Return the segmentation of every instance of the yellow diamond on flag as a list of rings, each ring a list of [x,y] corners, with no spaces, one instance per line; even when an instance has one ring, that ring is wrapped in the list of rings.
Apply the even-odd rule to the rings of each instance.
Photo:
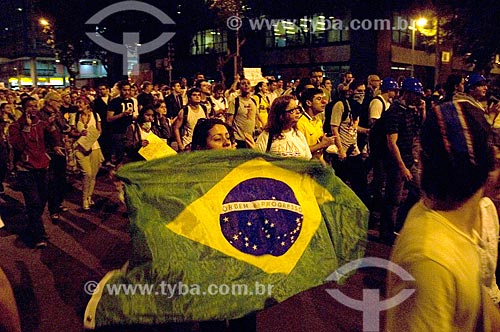
[[[167,227],[175,233],[208,246],[229,256],[253,265],[268,273],[283,273],[288,274],[292,271],[311,241],[322,221],[322,215],[318,205],[335,200],[330,193],[307,174],[300,174],[276,166],[260,158],[255,158],[236,167],[201,197],[185,208]]]

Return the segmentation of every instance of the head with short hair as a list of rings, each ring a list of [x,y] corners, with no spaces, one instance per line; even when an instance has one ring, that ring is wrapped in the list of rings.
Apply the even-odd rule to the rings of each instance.
[[[132,87],[131,83],[127,80],[123,80],[123,81],[118,82],[117,86],[120,92],[121,97],[127,99],[131,97],[131,91]]]
[[[310,73],[310,81],[312,85],[317,88],[319,87],[323,79],[323,71],[321,68],[317,67],[313,69],[312,69]]]
[[[21,105],[23,113],[27,113],[25,112],[29,110],[32,111],[34,107],[35,108],[38,109],[38,100],[30,96],[29,96],[21,100]]]
[[[198,88],[202,94],[209,95],[211,94],[211,86],[210,82],[205,79],[200,79],[196,81],[196,88]]]
[[[171,83],[172,90],[177,94],[183,93],[182,92],[182,85],[181,81],[177,80],[173,80]]]
[[[374,90],[379,89],[381,84],[381,80],[379,76],[375,74],[372,74],[367,77],[367,86],[372,89]]]
[[[195,87],[188,90],[187,95],[189,104],[196,106],[196,105],[200,104],[201,100],[201,90]]]
[[[314,98],[316,95],[320,95],[322,96],[325,94],[324,93],[321,89],[317,88],[309,88],[305,90],[304,90],[301,95],[300,101],[303,106],[307,108],[307,101],[312,102]]]
[[[479,110],[462,108],[459,104],[446,103],[435,107],[427,116],[421,132],[421,159],[423,168],[422,172],[421,187],[426,196],[432,200],[437,205],[439,210],[452,210],[457,208],[474,195],[486,182],[489,173],[494,167],[493,151],[488,142],[491,128]]]
[[[240,92],[246,96],[247,95],[250,93],[251,85],[250,80],[249,80],[246,78],[242,77],[240,80],[239,85]]]
[[[144,81],[141,86],[141,91],[146,92],[151,92],[153,88],[153,84],[149,81]]]
[[[447,95],[454,95],[452,94],[456,91],[464,92],[464,79],[462,75],[456,74],[453,74],[449,75],[446,81],[443,86],[444,90]]]

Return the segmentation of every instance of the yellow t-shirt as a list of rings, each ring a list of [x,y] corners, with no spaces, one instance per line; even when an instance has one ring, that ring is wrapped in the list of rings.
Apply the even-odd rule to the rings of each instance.
[[[297,129],[303,133],[309,146],[310,147],[316,144],[320,141],[324,134],[323,129],[323,123],[321,119],[316,116],[310,120],[307,116],[303,115],[297,123]],[[323,149],[316,151],[312,156],[317,159],[322,159]]]
[[[422,201],[414,206],[408,216],[403,229],[396,242],[392,255],[391,260],[411,274],[415,281],[406,281],[389,272],[387,295],[388,300],[396,295],[403,289],[415,289],[413,295],[403,302],[388,311],[386,331],[401,332],[432,332],[480,331],[478,324],[482,316],[482,303],[485,299],[481,292],[480,269],[480,258],[476,247],[478,239],[465,234],[437,212],[426,207]]]
[[[258,129],[262,130],[267,124],[269,109],[270,111],[270,104],[267,96],[253,95],[252,97],[256,102],[257,107],[258,111],[257,116],[257,124]]]

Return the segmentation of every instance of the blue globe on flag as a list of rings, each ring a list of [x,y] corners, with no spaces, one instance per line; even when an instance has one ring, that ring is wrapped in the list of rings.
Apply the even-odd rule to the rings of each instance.
[[[269,178],[252,178],[240,183],[231,190],[224,199],[220,219],[221,230],[226,240],[235,248],[242,252],[256,256],[268,254],[274,256],[280,256],[286,253],[296,241],[302,228],[303,216],[301,207],[293,191],[288,185],[281,181]]]

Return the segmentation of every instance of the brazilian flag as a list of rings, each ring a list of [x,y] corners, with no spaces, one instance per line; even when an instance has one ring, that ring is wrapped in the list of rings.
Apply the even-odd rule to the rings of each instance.
[[[158,324],[173,322],[234,319],[282,301],[302,291],[323,284],[328,276],[341,266],[353,260],[363,257],[366,243],[368,211],[358,197],[333,173],[332,169],[317,162],[271,156],[249,150],[219,151],[194,152],[145,162],[129,164],[122,167],[117,175],[125,183],[126,201],[129,210],[133,251],[127,269],[109,272],[99,284],[87,307],[84,320],[87,328],[111,325],[146,324]]]

